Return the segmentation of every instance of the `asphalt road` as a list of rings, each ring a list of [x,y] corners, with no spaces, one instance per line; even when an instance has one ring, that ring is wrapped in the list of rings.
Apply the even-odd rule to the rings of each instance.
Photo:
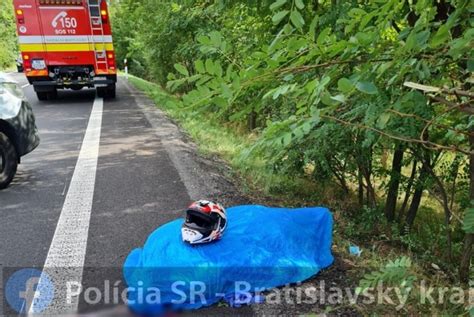
[[[142,246],[147,236],[160,225],[183,215],[183,209],[194,199],[228,195],[232,187],[213,166],[196,155],[196,149],[186,142],[176,126],[151,105],[150,101],[132,88],[123,78],[119,81],[116,99],[103,101],[96,98],[94,90],[60,91],[58,100],[43,102],[38,101],[32,87],[28,85],[22,73],[9,75],[20,83],[34,110],[42,143],[37,149],[23,158],[16,177],[9,188],[0,192],[0,267],[4,273],[23,268],[35,268],[42,269],[46,262],[59,267],[65,263],[83,263],[83,273],[77,275],[84,288],[93,285],[101,287],[106,279],[111,284],[123,287],[121,268],[128,253],[134,248]],[[79,297],[78,310],[82,312],[98,311],[116,304],[104,300],[92,306]],[[3,313],[12,313],[11,308],[2,301]],[[54,304],[51,313],[61,312],[61,307],[55,311]]]

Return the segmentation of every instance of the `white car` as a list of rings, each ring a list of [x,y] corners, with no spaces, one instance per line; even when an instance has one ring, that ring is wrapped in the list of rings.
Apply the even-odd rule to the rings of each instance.
[[[21,89],[18,85],[4,74],[0,73],[0,189],[6,188],[10,183],[16,173],[18,163],[20,163],[20,158],[34,150],[38,145],[40,141],[34,115],[30,105],[25,98]]]

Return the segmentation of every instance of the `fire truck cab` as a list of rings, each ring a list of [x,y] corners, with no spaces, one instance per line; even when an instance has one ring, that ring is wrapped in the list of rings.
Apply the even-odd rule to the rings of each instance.
[[[107,0],[14,0],[14,5],[19,43],[25,74],[40,100],[53,99],[57,97],[57,89],[68,89],[79,90],[85,87],[91,88],[96,87],[98,96],[114,98],[117,75]]]

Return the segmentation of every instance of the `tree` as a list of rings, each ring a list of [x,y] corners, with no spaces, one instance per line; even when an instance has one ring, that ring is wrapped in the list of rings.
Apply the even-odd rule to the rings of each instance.
[[[14,62],[17,54],[16,29],[13,6],[11,1],[2,1],[0,4],[0,19],[2,22],[0,25],[0,37],[2,40],[2,45],[0,48],[0,69],[5,68],[11,66]]]

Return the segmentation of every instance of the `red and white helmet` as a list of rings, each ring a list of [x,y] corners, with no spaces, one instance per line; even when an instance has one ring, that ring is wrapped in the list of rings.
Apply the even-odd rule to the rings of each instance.
[[[226,211],[220,204],[206,200],[200,200],[192,203],[186,210],[186,219],[182,226],[182,237],[183,241],[193,244],[205,243],[220,239],[227,224]]]

